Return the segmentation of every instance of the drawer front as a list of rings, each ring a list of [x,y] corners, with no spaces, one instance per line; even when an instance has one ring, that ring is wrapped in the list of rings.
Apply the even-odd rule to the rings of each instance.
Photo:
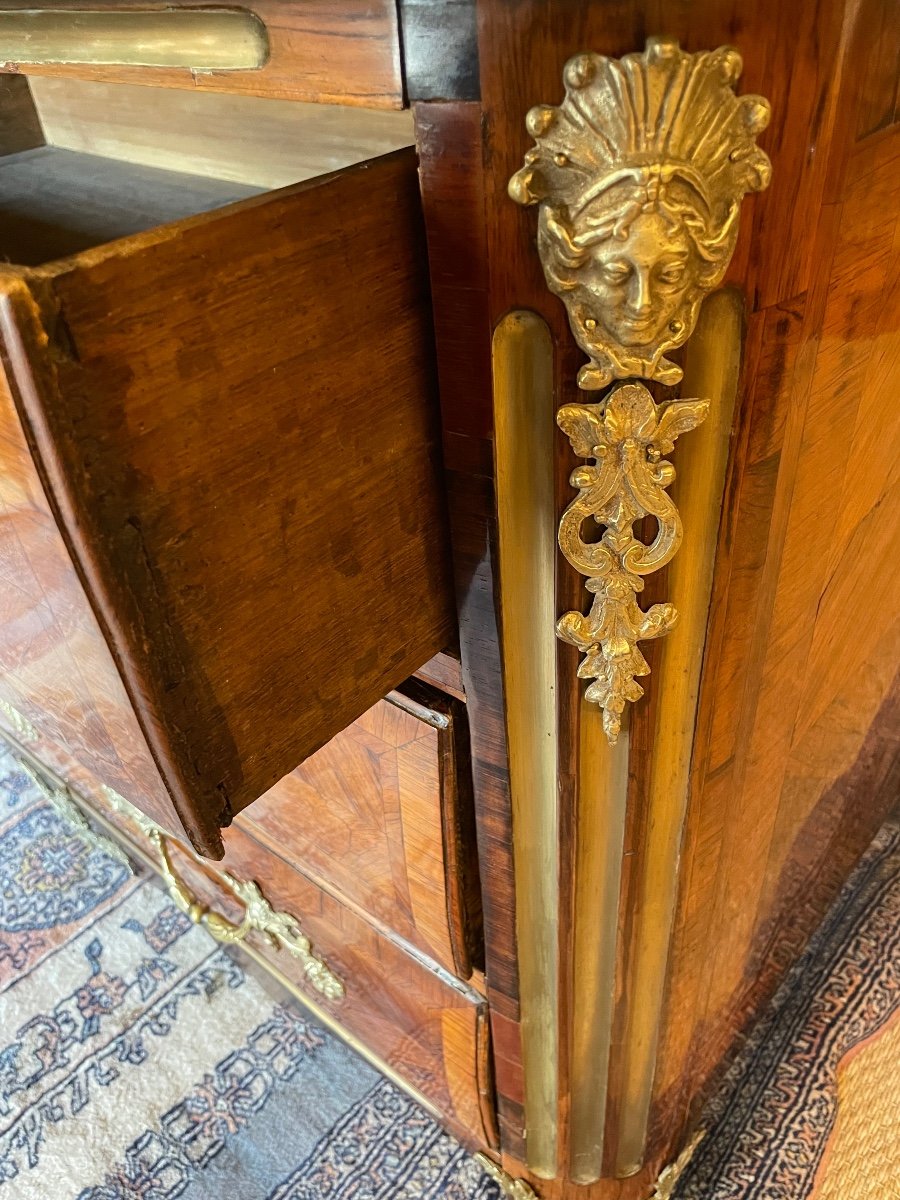
[[[218,829],[453,639],[454,620],[436,440],[427,280],[414,153],[402,151],[342,172],[104,246],[42,268],[4,272],[0,310],[5,370],[50,503],[173,806],[196,847],[214,856],[222,853]]]
[[[226,831],[226,855],[219,869],[195,857],[182,843],[159,833],[121,799],[80,779],[80,796],[146,854],[163,874],[176,901],[220,941],[245,945],[340,1029],[420,1096],[468,1144],[481,1146],[492,1139],[487,1003],[478,992],[431,965],[423,964],[239,828]]]
[[[63,62],[30,63],[7,63],[7,69],[18,69],[29,74],[48,75],[244,94],[299,100],[397,108],[403,105],[403,94],[397,10],[392,0],[275,0],[253,0],[252,5],[234,7],[231,17],[242,27],[228,30],[213,23],[204,38],[226,42],[240,36],[242,43],[258,43],[262,65],[250,69],[194,70],[184,67],[94,65],[79,61],[92,42],[115,41],[118,50],[127,49],[127,37],[117,34],[116,18],[123,16],[121,0],[54,0],[56,34],[44,20],[43,40],[59,48]],[[21,5],[4,0],[0,4],[0,36],[7,47],[17,42],[22,24]],[[67,9],[110,14],[106,31],[95,25],[90,40],[72,30]],[[157,10],[211,8],[190,0],[144,0],[137,8],[152,15]],[[191,36],[185,26],[168,25],[168,36],[182,44]],[[142,34],[135,30],[134,39],[157,41],[167,30],[146,28]],[[240,14],[248,9],[259,19],[242,26]]]
[[[375,705],[239,816],[237,826],[370,920],[393,931],[457,975],[467,979],[481,960],[480,902],[468,762],[468,742],[464,706],[423,686],[410,686]]]

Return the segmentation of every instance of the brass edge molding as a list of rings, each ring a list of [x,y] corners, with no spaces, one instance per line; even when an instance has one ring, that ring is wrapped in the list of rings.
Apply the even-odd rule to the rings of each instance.
[[[89,8],[73,9],[34,8],[0,11],[0,63],[22,66],[67,65],[122,66],[186,69],[199,72],[261,69],[269,59],[269,41],[265,24],[251,11],[239,8],[93,10]]]
[[[80,807],[76,803],[67,787],[50,781],[30,760],[13,750],[18,764],[61,817],[76,829],[78,834],[87,844],[122,863],[133,874],[133,866],[127,855],[115,841],[94,828]]]
[[[479,1152],[473,1156],[475,1160],[488,1176],[498,1184],[504,1196],[511,1200],[539,1200],[538,1196],[528,1183],[521,1179],[513,1177],[485,1153]]]
[[[652,1194],[649,1200],[672,1200],[676,1186],[705,1135],[705,1131],[701,1130],[695,1133],[683,1150],[674,1161],[661,1171]]]
[[[690,774],[701,674],[730,441],[739,380],[743,325],[743,297],[734,289],[725,289],[706,299],[685,360],[685,385],[715,397],[707,423],[681,445],[677,500],[692,533],[669,569],[669,588],[682,615],[678,626],[661,645],[656,676],[660,699],[656,706],[647,794],[648,818],[640,851],[640,869],[626,990],[635,999],[627,1008],[621,1050],[623,1058],[623,1094],[619,1097],[618,1142],[614,1152],[618,1176],[634,1174],[642,1164],[654,1077],[679,874],[679,861],[690,787]]]
[[[637,678],[650,672],[638,643],[670,633],[679,617],[674,603],[656,604],[644,612],[637,603],[644,577],[671,561],[682,540],[681,516],[667,493],[675,468],[665,459],[677,437],[702,423],[710,404],[703,398],[656,402],[639,378],[670,386],[682,380],[682,369],[664,355],[689,340],[704,298],[720,285],[736,244],[742,198],[769,185],[771,165],[755,139],[768,123],[771,108],[763,97],[733,93],[743,62],[733,47],[687,55],[673,38],[648,38],[644,52],[613,59],[590,53],[578,54],[564,66],[565,99],[557,106],[542,104],[528,111],[526,127],[536,142],[508,185],[513,201],[539,207],[537,245],[547,285],[564,303],[575,340],[590,360],[578,373],[579,387],[594,392],[625,379],[597,402],[566,405],[557,417],[578,456],[593,461],[573,471],[570,482],[580,493],[564,513],[559,530],[559,547],[594,596],[588,615],[569,611],[558,621],[558,635],[584,652],[578,675],[591,680],[585,696],[602,707],[607,738],[614,743],[626,705],[644,694]],[[659,531],[650,546],[633,536],[636,521],[655,516]],[[599,542],[582,531],[598,525],[605,530]]]
[[[273,949],[285,949],[299,961],[309,984],[327,999],[334,1001],[342,999],[345,993],[343,984],[323,959],[314,954],[310,940],[303,932],[296,918],[290,914],[274,909],[253,880],[239,880],[224,870],[206,867],[243,907],[241,923],[236,924],[200,902],[181,878],[173,866],[167,834],[110,787],[103,785],[102,790],[111,807],[132,819],[147,837],[158,855],[159,867],[173,902],[196,924],[202,924],[214,939],[223,943],[242,943],[251,931],[258,932]]]
[[[26,718],[10,703],[4,699],[0,699],[0,710],[6,717],[10,724],[15,735],[27,742],[39,742],[40,736],[33,724]]]
[[[574,935],[572,973],[572,1036],[570,1074],[571,1108],[570,1133],[570,1174],[575,1183],[588,1184],[602,1177],[608,1074],[615,1003],[615,982],[619,920],[619,904],[628,792],[629,746],[627,723],[616,745],[608,744],[598,707],[583,698],[580,706],[576,817]]]
[[[552,1178],[557,1173],[558,1027],[558,944],[559,926],[556,671],[555,614],[555,531],[552,342],[547,324],[533,312],[517,311],[507,314],[496,327],[492,343],[496,500],[498,512],[500,601],[512,822],[527,1165],[537,1177]]]

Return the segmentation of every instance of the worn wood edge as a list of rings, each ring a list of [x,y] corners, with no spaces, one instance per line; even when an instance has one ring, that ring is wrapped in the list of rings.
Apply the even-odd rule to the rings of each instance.
[[[128,639],[121,630],[95,551],[81,526],[74,492],[56,452],[55,442],[45,418],[43,396],[59,392],[48,349],[52,342],[44,323],[43,309],[25,274],[3,270],[0,274],[0,328],[4,365],[7,369],[10,388],[41,482],[73,564],[123,682],[150,753],[183,828],[198,852],[217,860],[225,854],[219,826],[230,823],[232,813],[226,801],[217,821],[196,821],[190,800],[191,789],[180,768],[171,742],[157,722],[154,698],[146,694],[140,682],[141,678],[128,650]]]
[[[391,162],[407,160],[411,174],[415,171],[416,151],[412,145],[281,188],[270,190],[223,207],[159,225],[151,229],[116,239],[40,266],[27,268],[28,280],[50,280],[80,270],[92,269],[110,259],[138,254],[165,242],[185,237],[193,230],[212,223],[226,221],[255,208],[289,200],[298,195],[327,187],[336,180],[348,178],[355,174],[381,168],[387,169]]]
[[[461,979],[471,981],[475,962],[483,963],[483,940],[481,936],[481,912],[471,912],[466,898],[473,893],[480,896],[480,881],[477,877],[477,857],[474,853],[474,799],[468,767],[468,725],[465,705],[454,697],[437,692],[432,685],[411,679],[387,695],[386,700],[421,720],[425,720],[438,730],[438,764],[440,784],[440,813],[445,909],[452,961]],[[468,845],[472,848],[471,863],[466,860],[462,849]],[[474,881],[467,875],[471,869],[476,872]]]
[[[478,1088],[480,1112],[486,1146],[495,1151],[500,1149],[500,1134],[497,1116],[497,1106],[496,1087],[494,1074],[491,1029],[488,1007],[480,1008],[477,1015],[476,1040],[478,1059],[476,1066],[476,1076]]]

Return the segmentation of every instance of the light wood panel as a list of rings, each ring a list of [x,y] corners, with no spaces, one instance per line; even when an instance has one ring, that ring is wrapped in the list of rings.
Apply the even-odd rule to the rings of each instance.
[[[385,111],[221,93],[85,81],[65,78],[32,77],[29,82],[45,140],[52,146],[149,166],[269,188],[285,186],[408,146],[414,141],[412,117],[410,111]]]

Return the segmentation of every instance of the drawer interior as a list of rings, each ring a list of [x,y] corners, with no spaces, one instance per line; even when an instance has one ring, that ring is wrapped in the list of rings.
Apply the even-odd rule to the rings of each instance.
[[[19,265],[36,266],[123,237],[255,195],[259,188],[139,165],[47,145],[0,157],[0,256]]]
[[[300,182],[413,144],[412,120],[409,113],[290,102],[263,98],[65,79],[7,77],[0,88],[0,102],[9,110],[0,133],[0,258],[19,265],[36,266],[186,217],[197,215],[274,188]]]

